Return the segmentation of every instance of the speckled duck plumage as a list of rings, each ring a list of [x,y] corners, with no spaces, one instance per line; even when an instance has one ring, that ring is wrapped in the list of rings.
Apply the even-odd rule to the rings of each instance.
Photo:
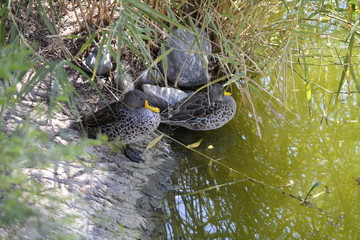
[[[191,130],[202,131],[216,129],[221,127],[231,120],[234,116],[236,111],[236,104],[233,98],[228,93],[224,92],[223,86],[219,84],[215,84],[210,87],[209,92],[199,92],[172,106],[171,106],[166,110],[161,113],[161,122],[166,124],[183,127]]]
[[[88,115],[82,118],[82,123],[87,131],[90,138],[91,137],[95,137],[97,133],[101,132],[109,137],[109,140],[113,140],[117,138],[126,144],[133,143],[143,140],[144,137],[154,131],[160,123],[160,116],[158,108],[151,108],[148,104],[145,96],[143,92],[136,90],[132,90],[126,94],[123,101],[115,102],[96,112]]]

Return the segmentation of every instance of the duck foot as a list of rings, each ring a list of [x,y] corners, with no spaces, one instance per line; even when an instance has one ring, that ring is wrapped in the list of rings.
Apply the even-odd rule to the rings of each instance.
[[[127,156],[131,161],[139,163],[139,162],[143,162],[144,160],[145,159],[141,158],[140,154],[142,153],[141,151],[132,147],[128,145],[126,145],[124,149],[124,153],[126,157]]]

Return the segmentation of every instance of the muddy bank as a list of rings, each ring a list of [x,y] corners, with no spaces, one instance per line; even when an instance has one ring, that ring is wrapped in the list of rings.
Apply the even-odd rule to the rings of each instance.
[[[42,184],[46,190],[46,194],[60,201],[51,201],[41,198],[33,209],[40,214],[44,223],[49,223],[48,227],[57,226],[51,230],[55,233],[70,234],[83,239],[152,239],[161,235],[161,218],[156,210],[160,206],[164,193],[172,187],[170,176],[176,167],[176,162],[173,158],[169,144],[163,139],[157,146],[145,151],[142,156],[145,161],[141,163],[135,163],[126,158],[120,150],[114,150],[104,145],[100,146],[88,147],[83,155],[78,156],[79,161],[60,161],[53,165],[40,169],[28,168],[24,170],[27,174]],[[71,127],[73,120],[66,113],[66,109],[54,112],[48,120],[34,110],[40,105],[46,110],[51,87],[54,76],[50,76],[38,86],[10,112],[4,116],[4,131],[10,135],[17,126],[26,122],[36,125],[41,130],[46,132],[51,140],[65,145],[76,144],[79,140],[82,134]],[[25,239],[36,239],[40,234],[36,219],[30,219],[27,223],[25,228],[17,229],[17,237]],[[1,229],[0,234],[1,238],[11,237],[13,233],[11,229]],[[144,142],[137,144],[138,148],[144,150],[147,143],[156,137],[155,133]],[[67,216],[71,216],[71,222],[66,222]],[[91,155],[96,156],[97,160],[93,162]],[[63,138],[64,132],[67,137]]]

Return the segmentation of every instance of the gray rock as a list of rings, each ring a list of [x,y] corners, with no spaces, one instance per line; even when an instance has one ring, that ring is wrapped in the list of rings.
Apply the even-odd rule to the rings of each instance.
[[[135,82],[138,89],[142,89],[140,88],[145,84],[152,84],[152,85],[161,83],[162,81],[162,77],[159,71],[155,69],[145,69],[139,73],[138,77]]]
[[[207,70],[208,62],[208,58],[207,54],[211,54],[211,45],[208,39],[208,34],[200,34],[196,37],[192,33],[182,29],[176,29],[167,41],[166,50],[173,48],[175,49],[167,55],[167,62],[168,66],[167,73],[167,77],[175,86],[184,87],[194,87],[208,83],[210,77]],[[200,29],[195,29],[199,33]]]
[[[144,84],[143,86],[143,90],[148,99],[151,104],[159,108],[160,108],[161,111],[165,110],[169,106],[174,104],[178,102],[187,97],[189,97],[187,93],[181,90],[175,88],[167,87],[161,87],[153,85],[148,84]]]
[[[114,82],[117,89],[124,93],[135,89],[134,80],[131,74],[129,73],[133,70],[129,63],[128,63],[125,61],[121,61],[121,69],[117,69],[115,73]]]
[[[97,68],[96,71],[96,75],[108,75],[110,72],[113,66],[111,62],[110,53],[109,48],[105,45],[104,45],[101,52],[97,46],[93,48],[88,56],[85,61],[85,65],[92,71],[94,71],[96,64],[97,56],[99,52],[100,52],[100,56],[98,58]]]

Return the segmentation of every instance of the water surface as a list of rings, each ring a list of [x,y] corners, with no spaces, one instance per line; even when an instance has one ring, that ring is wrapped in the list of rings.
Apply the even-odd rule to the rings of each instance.
[[[234,119],[227,125],[219,129],[203,133],[193,133],[189,131],[181,131],[182,135],[174,135],[180,140],[188,144],[204,138],[203,142],[197,150],[222,163],[209,165],[209,159],[180,147],[176,151],[180,152],[180,171],[172,177],[177,189],[169,193],[164,204],[167,213],[165,238],[172,239],[356,239],[360,232],[360,216],[359,191],[360,163],[359,98],[358,93],[346,93],[354,90],[354,83],[351,77],[347,77],[341,95],[330,93],[337,91],[343,70],[343,62],[348,50],[348,43],[337,39],[346,39],[349,32],[325,26],[315,31],[331,31],[331,38],[308,36],[301,39],[294,38],[297,48],[293,49],[293,61],[286,60],[285,69],[279,73],[279,65],[275,62],[264,70],[265,75],[257,77],[254,81],[261,83],[264,88],[279,98],[283,105],[271,100],[271,106],[254,97],[260,131],[257,127],[254,115],[244,103],[236,85],[231,86],[238,105],[238,111]],[[352,60],[357,75],[358,50],[355,45]],[[313,186],[317,186],[309,195],[307,194]],[[301,54],[300,62],[294,60]]]

